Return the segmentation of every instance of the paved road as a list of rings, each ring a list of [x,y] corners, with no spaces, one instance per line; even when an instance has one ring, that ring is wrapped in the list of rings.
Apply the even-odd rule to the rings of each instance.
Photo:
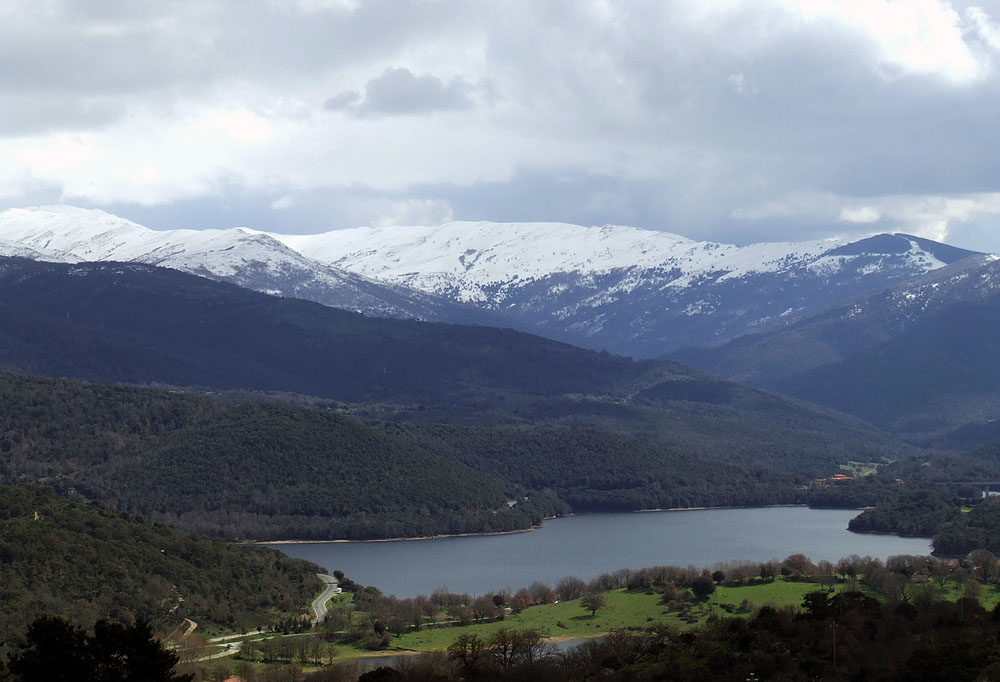
[[[326,585],[324,591],[313,601],[312,606],[315,616],[312,622],[314,625],[323,621],[327,614],[326,604],[334,595],[338,594],[342,591],[336,578],[332,576],[324,574],[316,574]]]
[[[226,635],[213,638],[207,641],[213,644],[220,644],[231,642],[228,648],[215,653],[191,659],[194,662],[201,662],[234,655],[239,651],[242,645],[242,641],[233,641],[258,635],[253,641],[261,641],[266,635],[259,631],[253,631],[247,633]],[[316,574],[325,585],[323,592],[313,601],[312,606],[315,616],[312,623],[316,624],[321,622],[327,614],[326,604],[333,596],[342,592],[337,579],[332,576],[324,574]],[[191,634],[198,625],[186,618],[186,632],[182,635],[182,639]],[[296,633],[302,635],[311,633]]]

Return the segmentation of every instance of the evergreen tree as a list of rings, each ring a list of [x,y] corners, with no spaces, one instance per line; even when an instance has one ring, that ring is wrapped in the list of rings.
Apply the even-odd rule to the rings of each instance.
[[[177,655],[166,649],[154,637],[149,624],[141,620],[129,627],[103,620],[96,622],[93,635],[59,617],[44,616],[33,621],[29,627],[20,651],[10,656],[10,670],[16,682],[190,682],[193,676],[175,674],[173,670],[178,660]]]

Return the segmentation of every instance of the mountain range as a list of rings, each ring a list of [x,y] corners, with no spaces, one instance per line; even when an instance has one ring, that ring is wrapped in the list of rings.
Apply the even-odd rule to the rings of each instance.
[[[434,227],[367,227],[309,235],[269,234],[247,228],[220,230],[152,230],[100,211],[57,206],[0,212],[0,253],[38,260],[74,262],[111,260],[165,266],[279,296],[304,299],[373,316],[479,324],[484,330],[456,333],[473,346],[494,344],[503,334],[485,331],[485,327],[520,329],[579,346],[643,358],[665,357],[725,378],[835,408],[920,443],[952,448],[972,447],[1000,433],[1000,391],[994,391],[993,319],[997,262],[995,258],[904,234],[882,234],[852,242],[833,240],[741,246],[694,241],[672,234],[619,226],[585,227],[560,223],[450,223]],[[424,380],[415,380],[414,356],[382,338],[364,352],[383,358],[383,383],[369,381],[362,393],[340,393],[341,399],[436,403],[413,393],[415,385],[442,386],[436,377],[454,377],[449,358],[421,359]],[[191,359],[175,349],[168,352],[176,370],[167,383],[212,385],[230,345],[212,351],[217,362],[179,369]],[[267,388],[321,395],[334,370],[321,364],[290,382],[271,381]],[[344,377],[365,366],[356,347],[340,344]],[[256,358],[253,363],[276,379],[290,359]],[[255,333],[238,315],[227,323],[252,347]],[[561,386],[567,381],[530,361],[524,368]],[[297,358],[313,357],[299,341],[288,341]],[[481,396],[483,369],[476,368],[472,392]],[[206,352],[193,336],[179,346]],[[124,364],[109,380],[130,380]],[[507,331],[507,341],[517,347],[522,337]],[[457,358],[467,351],[446,340]],[[119,342],[98,335],[95,345]],[[167,337],[187,327],[158,330]],[[357,376],[341,385],[361,387]],[[445,392],[460,394],[457,382]],[[101,309],[78,314],[101,316]]]
[[[920,275],[973,254],[969,252],[907,235],[881,235],[852,243],[836,240],[739,246],[691,240],[668,233],[617,226],[594,228],[555,223],[449,223],[433,227],[368,227],[305,236],[273,235],[288,245],[320,261],[380,280],[401,284],[506,314],[526,329],[575,344],[636,357],[652,357],[684,346],[715,344],[757,329],[778,327],[848,295],[879,288]]]
[[[835,240],[741,246],[694,241],[672,234],[619,226],[589,227],[557,223],[451,223],[434,227],[375,227],[338,230],[316,235],[267,234],[246,228],[222,230],[151,230],[101,211],[59,206],[10,210],[0,213],[0,254],[67,262],[109,260],[165,266],[283,296],[301,298],[372,315],[512,327],[587,347],[635,357],[654,357],[683,347],[718,344],[749,332],[778,328],[846,297],[900,283],[975,254],[960,249],[907,235],[881,235],[854,242]]]

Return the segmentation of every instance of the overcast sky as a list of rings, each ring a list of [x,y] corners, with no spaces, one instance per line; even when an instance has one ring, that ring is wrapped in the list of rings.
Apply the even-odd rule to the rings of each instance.
[[[251,226],[283,232],[310,232],[372,224],[434,224],[449,220],[556,220],[591,225],[612,223],[666,230],[693,238],[740,243],[901,230],[971,248],[1000,252],[1000,0],[970,2],[929,0],[565,1],[141,0],[6,0],[0,4],[0,208],[60,202],[102,208],[155,228]]]

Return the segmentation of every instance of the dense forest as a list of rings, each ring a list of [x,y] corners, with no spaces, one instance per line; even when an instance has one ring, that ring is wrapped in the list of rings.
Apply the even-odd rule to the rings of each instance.
[[[478,470],[490,472],[535,490],[550,489],[576,512],[599,511],[633,511],[643,509],[703,506],[751,506],[802,501],[802,480],[794,475],[757,466],[735,469],[720,462],[693,457],[688,450],[616,433],[581,427],[492,428],[433,425],[386,424],[385,429]]]
[[[362,538],[514,530],[538,524],[543,518],[569,510],[564,503],[488,473],[483,473],[352,419],[327,412],[272,403],[226,404],[196,396],[146,389],[92,385],[0,372],[0,482],[33,481],[48,484],[63,493],[102,501],[123,511],[231,538]]]
[[[99,500],[118,509],[195,530],[236,539],[358,539],[517,530],[537,525],[543,518],[572,511],[612,511],[712,505],[754,505],[803,501],[804,477],[755,460],[744,462],[733,452],[698,455],[698,446],[683,447],[612,430],[567,426],[498,425],[493,427],[391,422],[364,423],[328,408],[296,406],[273,400],[221,400],[173,391],[123,386],[101,386],[0,371],[0,482],[34,481],[50,485],[61,493]]]
[[[856,532],[892,533],[906,536],[931,537],[935,555],[964,556],[975,550],[983,549],[995,553],[1000,551],[1000,498],[965,499],[934,489],[901,489],[850,521],[849,529]]]
[[[816,507],[865,507],[895,499],[903,476],[910,488],[999,474],[1000,466],[985,456],[906,458],[880,466],[880,474],[841,486],[807,489],[810,472],[831,473],[837,466],[830,450],[821,455],[797,448],[795,437],[778,428],[750,443],[743,439],[748,429],[767,429],[729,414],[735,428],[726,431],[717,411],[703,422],[686,417],[688,432],[661,437],[603,424],[604,428],[563,423],[442,424],[416,419],[362,422],[340,403],[300,396],[248,393],[201,395],[173,390],[87,384],[0,371],[0,483],[40,482],[65,495],[102,501],[116,509],[230,539],[362,539],[506,531],[530,528],[548,517],[575,511],[625,511],[696,506],[741,506],[807,502]],[[768,437],[774,449],[765,455],[755,449]],[[928,530],[897,527],[894,533],[929,534]],[[689,436],[697,429],[713,432],[707,439]],[[884,520],[865,530],[890,531]],[[843,460],[860,452],[844,447]]]
[[[241,632],[308,613],[309,602],[323,587],[316,574],[321,568],[264,547],[231,544],[109,509],[97,503],[82,503],[60,498],[47,488],[32,485],[0,486],[0,648],[37,616],[59,614],[74,624],[88,627],[103,617],[128,625],[137,619],[148,621],[157,631],[168,632],[188,618],[196,622],[201,631],[224,630]]]
[[[961,503],[957,498],[929,489],[902,489],[871,509],[865,511],[850,521],[849,529],[856,532],[867,532],[890,533],[913,537],[933,537],[943,525],[951,521],[961,514]]]
[[[22,682],[190,682],[196,677],[194,673],[175,673],[179,655],[156,638],[149,623],[141,620],[131,624],[122,624],[102,619],[93,624],[91,632],[60,617],[43,616],[35,619],[30,623],[17,651],[11,653],[9,660],[10,677],[5,674],[4,666],[0,662],[0,680]]]

